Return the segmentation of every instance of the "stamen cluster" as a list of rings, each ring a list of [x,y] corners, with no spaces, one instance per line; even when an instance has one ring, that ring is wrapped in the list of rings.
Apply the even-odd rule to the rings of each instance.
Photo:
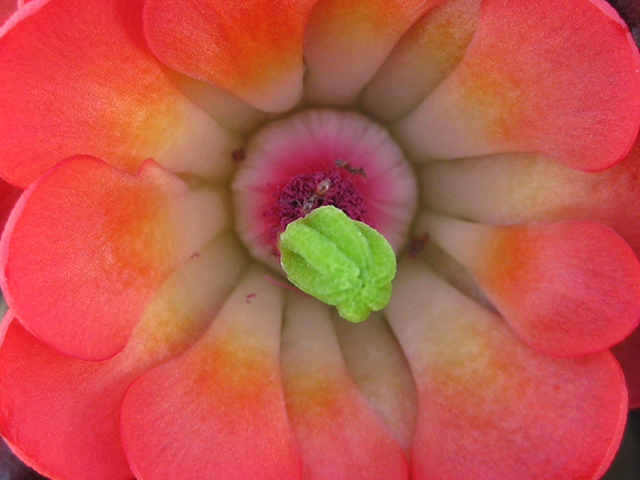
[[[351,219],[365,223],[371,227],[375,227],[366,207],[363,196],[354,184],[337,169],[295,175],[282,189],[278,189],[274,194],[276,198],[270,208],[265,212],[265,216],[270,218],[272,224],[269,230],[269,237],[273,245],[277,245],[279,235],[285,230],[288,224],[299,218],[303,217],[319,206],[330,205],[340,209]]]

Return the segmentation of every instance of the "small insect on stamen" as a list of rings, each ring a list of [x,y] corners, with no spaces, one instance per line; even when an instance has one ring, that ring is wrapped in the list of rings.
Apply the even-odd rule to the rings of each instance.
[[[334,160],[335,165],[339,167],[340,168],[344,168],[346,169],[349,164],[350,163],[345,160],[341,159],[338,159]]]
[[[331,186],[331,180],[329,179],[323,179],[323,180],[319,182],[314,191],[316,195],[321,196],[327,193],[327,192]]]
[[[363,167],[355,167],[351,166],[349,162],[343,159],[337,159],[333,161],[335,165],[348,171],[349,173],[361,175],[362,177],[366,177],[366,175],[365,171]]]
[[[314,193],[306,199],[304,201],[302,205],[302,213],[305,215],[315,208],[318,197],[325,195],[331,186],[331,179],[324,179],[318,183],[314,190]]]
[[[234,162],[240,162],[246,159],[246,154],[244,149],[241,148],[236,150],[232,151],[231,155]]]
[[[311,196],[306,199],[305,200],[302,205],[302,212],[305,216],[307,214],[312,210],[313,210],[316,204],[317,199],[317,195],[316,194],[312,194]]]

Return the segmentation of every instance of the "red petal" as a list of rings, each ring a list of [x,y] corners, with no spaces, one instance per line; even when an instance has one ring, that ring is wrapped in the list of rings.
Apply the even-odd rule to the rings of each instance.
[[[483,309],[414,261],[401,265],[394,284],[394,294],[385,312],[411,364],[419,396],[419,417],[413,449],[413,471],[415,480],[473,479],[538,480],[594,479],[600,477],[612,460],[624,430],[627,404],[624,380],[618,364],[609,352],[574,358],[551,357],[537,352],[519,341],[499,318]]]
[[[360,104],[375,116],[387,120],[396,120],[416,108],[453,70],[463,57],[476,29],[479,15],[480,0],[447,0],[431,10],[416,22],[397,44],[392,52],[366,87],[360,100]]]
[[[118,405],[112,400],[118,389],[123,391],[132,379],[118,378],[119,382],[109,381],[109,362],[86,362],[67,357],[44,345],[28,333],[17,321],[5,318],[8,330],[0,352],[0,431],[23,461],[41,473],[54,478],[84,478],[94,480],[123,480],[133,478],[120,446],[120,441],[114,426]],[[96,435],[104,435],[96,442]]]
[[[243,257],[234,240],[224,237],[210,245],[173,274],[163,285],[148,307],[125,350],[110,360],[99,362],[78,360],[56,352],[33,337],[15,320],[6,319],[8,332],[0,348],[0,432],[20,453],[21,458],[42,473],[55,478],[81,478],[87,480],[111,480],[133,478],[121,446],[119,426],[119,409],[126,388],[142,372],[178,354],[192,344],[224,301],[244,266]],[[218,268],[229,261],[227,268]]]
[[[137,175],[129,175],[93,157],[75,157],[61,163],[34,183],[19,200],[8,223],[0,246],[4,275],[0,280],[8,302],[16,315],[31,333],[59,351],[82,359],[108,359],[123,348],[151,296],[172,270],[208,242],[225,223],[222,202],[209,190],[189,192],[186,184],[151,161],[145,163]]]
[[[0,233],[2,232],[10,214],[20,196],[24,191],[14,186],[0,178]]]
[[[474,224],[434,215],[423,216],[425,228],[434,240],[471,271],[488,297],[522,339],[539,351],[554,355],[569,356],[595,352],[606,349],[624,339],[640,323],[640,263],[629,246],[610,228],[595,222],[572,222],[542,223],[514,226],[497,226]]]
[[[250,105],[238,97],[221,88],[192,77],[174,72],[172,79],[181,91],[193,102],[223,127],[247,137],[253,134],[259,127],[272,118],[272,114],[264,112]]]
[[[358,390],[356,384],[347,372],[331,322],[331,313],[328,307],[309,297],[289,295],[285,316],[286,320],[283,335],[282,363],[285,398],[289,415],[299,445],[302,461],[303,479],[396,480],[408,479],[409,471],[403,452]]]
[[[211,0],[146,0],[144,12],[145,32],[150,46],[159,59],[178,71],[222,87],[260,109],[271,111],[285,111],[298,103],[302,95],[302,77],[304,72],[302,54],[303,33],[310,10],[316,0],[237,0],[233,2],[222,2]]]
[[[0,30],[0,161],[0,174],[14,185],[25,187],[60,160],[73,155],[84,154],[96,156],[128,171],[135,171],[146,158],[152,157],[171,170],[213,176],[227,174],[231,168],[228,155],[236,146],[232,137],[186,99],[170,81],[143,41],[139,0],[56,0],[29,2],[20,11],[21,21],[11,28]]]
[[[391,435],[408,455],[414,434],[417,406],[417,397],[408,364],[397,341],[379,312],[373,312],[366,321],[356,324],[334,316],[334,324],[343,356],[349,372],[353,378],[362,394],[374,409],[389,431]]]
[[[18,9],[18,0],[0,0],[0,26]]]
[[[611,3],[631,27],[637,27],[640,22],[640,0],[609,0],[609,3]]]
[[[640,408],[640,329],[637,329],[624,340],[618,344],[612,347],[611,351],[615,356],[619,363],[624,373],[629,395],[629,408]]]
[[[227,480],[298,480],[300,473],[300,460],[286,413],[279,370],[279,352],[283,297],[280,288],[266,280],[263,273],[254,269],[249,272],[222,309],[205,335],[187,352],[173,361],[149,371],[132,384],[124,398],[121,420],[123,442],[134,473],[145,480],[223,478]]]
[[[591,171],[604,169],[616,163],[629,151],[640,125],[640,55],[624,23],[604,0],[573,0],[562,2],[550,0],[484,0],[482,4],[478,29],[462,61],[454,71],[421,106],[400,123],[398,132],[405,146],[414,158],[457,158],[505,152],[533,152],[550,156],[576,169]]]
[[[431,163],[425,166],[421,176],[424,202],[432,210],[482,223],[516,224],[536,221],[575,220],[593,220],[610,226],[628,242],[636,253],[640,256],[640,210],[638,206],[638,193],[640,189],[640,136],[628,156],[611,168],[598,172],[583,172],[574,170],[553,160],[539,156],[510,154],[474,159]]]
[[[365,4],[360,0],[319,0],[312,12],[305,34],[305,43],[304,48],[305,62],[309,69],[305,81],[305,92],[307,99],[313,104],[340,106],[350,106],[355,103],[360,92],[377,71],[398,41],[417,19],[444,0],[368,0]]]

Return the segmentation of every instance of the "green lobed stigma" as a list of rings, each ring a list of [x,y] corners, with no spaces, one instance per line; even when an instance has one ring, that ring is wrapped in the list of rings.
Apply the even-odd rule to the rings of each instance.
[[[366,319],[372,311],[380,310],[388,304],[391,294],[391,282],[396,272],[396,257],[391,247],[384,237],[374,229],[361,222],[350,219],[342,210],[332,206],[320,206],[305,216],[288,224],[285,231],[280,235],[279,245],[282,266],[290,281],[301,290],[328,304],[336,306],[340,316],[351,322],[360,322]]]

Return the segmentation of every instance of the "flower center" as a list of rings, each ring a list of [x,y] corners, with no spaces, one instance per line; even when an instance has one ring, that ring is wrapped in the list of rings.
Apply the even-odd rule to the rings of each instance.
[[[352,219],[360,221],[374,228],[383,235],[397,253],[405,243],[416,208],[418,188],[414,173],[400,148],[383,127],[359,113],[329,109],[307,109],[288,117],[271,122],[256,133],[248,143],[232,185],[237,231],[252,255],[267,265],[279,270],[278,239],[289,223],[306,215],[316,208],[327,205],[336,206]]]
[[[292,221],[305,216],[318,206],[331,205],[340,209],[352,219],[360,221],[374,227],[368,213],[364,197],[350,179],[343,176],[336,169],[322,172],[314,172],[295,175],[277,195],[272,205],[265,214],[271,220],[271,226],[269,231],[271,243],[276,250],[279,236]],[[338,158],[336,162],[347,162]]]

